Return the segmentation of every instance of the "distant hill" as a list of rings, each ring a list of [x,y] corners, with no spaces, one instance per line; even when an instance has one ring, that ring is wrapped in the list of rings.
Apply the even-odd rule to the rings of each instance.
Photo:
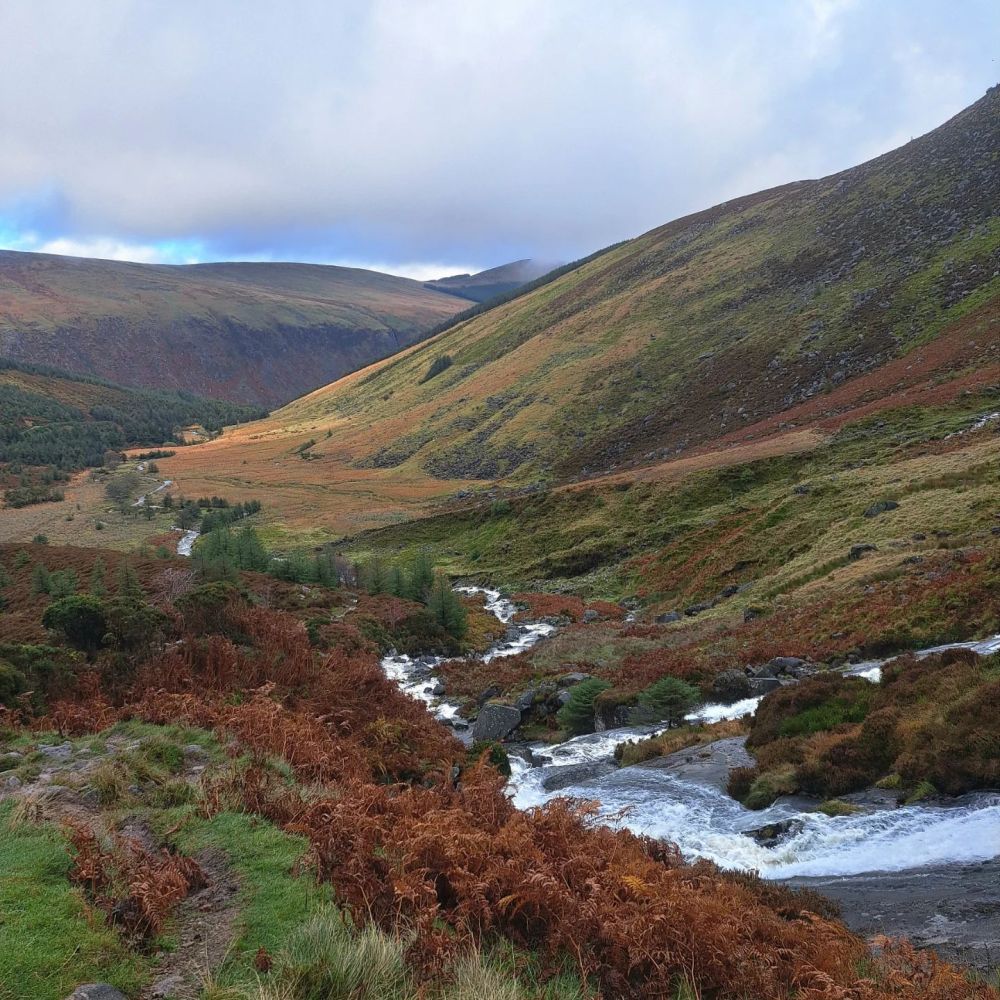
[[[127,263],[0,250],[0,358],[52,364],[66,370],[102,376],[129,385],[190,390],[201,394],[268,406],[279,404],[418,341],[427,331],[463,308],[462,300],[409,279],[354,268],[290,263],[225,263],[173,266]]]
[[[101,464],[106,449],[119,450],[128,446],[159,445],[179,438],[180,429],[196,424],[214,432],[228,424],[252,420],[266,414],[260,407],[202,398],[186,392],[126,388],[94,377],[78,376],[51,368],[0,360],[0,465],[47,466],[68,471]]]
[[[526,284],[539,278],[560,266],[558,263],[537,261],[530,259],[524,259],[476,273],[451,276],[424,283],[424,287],[454,295],[477,302],[484,302],[512,292]]]

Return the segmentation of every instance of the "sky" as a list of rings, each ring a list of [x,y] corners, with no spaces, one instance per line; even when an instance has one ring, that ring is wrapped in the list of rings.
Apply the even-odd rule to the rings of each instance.
[[[336,0],[4,0],[0,5],[0,247],[163,263],[274,259],[350,264],[425,278],[483,268],[524,257],[566,262],[719,201],[792,180],[825,175],[885,152],[944,122],[1000,80],[1000,3],[991,0]]]

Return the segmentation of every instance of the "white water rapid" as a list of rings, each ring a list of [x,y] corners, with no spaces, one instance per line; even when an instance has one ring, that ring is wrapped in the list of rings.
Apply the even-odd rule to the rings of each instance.
[[[976,793],[945,804],[920,804],[896,808],[885,802],[849,816],[827,817],[802,799],[781,801],[764,811],[749,811],[723,791],[726,762],[721,760],[713,778],[680,777],[655,764],[617,768],[612,761],[616,744],[648,735],[663,727],[637,726],[580,736],[555,746],[536,744],[530,748],[536,766],[512,754],[510,791],[514,804],[527,809],[560,795],[598,801],[606,822],[676,843],[688,858],[706,858],[726,868],[756,870],[765,878],[782,879],[809,876],[850,876],[873,872],[905,872],[940,865],[970,864],[1000,857],[1000,793]],[[431,671],[441,658],[391,655],[382,660],[384,669],[404,690],[428,704],[442,720],[463,728],[456,706],[444,700]],[[517,624],[483,660],[520,653],[554,631],[549,624]],[[753,713],[761,699],[752,698],[730,705],[703,705],[687,717],[692,721],[712,722]],[[744,833],[771,823],[792,821],[788,833],[776,846],[766,847]],[[496,591],[466,587],[462,593],[485,593],[487,608],[508,626],[516,609]],[[984,654],[1000,651],[1000,635],[983,641],[956,643],[920,651],[918,657],[951,648],[968,648]],[[883,660],[855,664],[848,673],[879,683]],[[698,757],[705,748],[695,748],[691,757]]]

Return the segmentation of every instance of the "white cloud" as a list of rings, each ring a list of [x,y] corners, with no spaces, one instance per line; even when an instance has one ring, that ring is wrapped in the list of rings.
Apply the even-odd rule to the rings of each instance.
[[[567,259],[737,193],[739,182],[765,186],[850,165],[889,136],[924,130],[982,93],[995,71],[991,41],[1000,30],[1000,10],[989,0],[971,0],[950,8],[930,0],[809,0],[746,4],[732,0],[639,0],[623,6],[587,0],[475,0],[288,0],[227,0],[149,5],[131,0],[13,0],[0,6],[4,58],[0,66],[0,207],[39,189],[56,192],[55,206],[34,228],[81,246],[103,233],[104,252],[155,255],[166,241],[202,239],[213,254],[247,257],[270,247],[276,256],[389,261],[392,270],[430,267],[405,261],[474,260],[473,269],[528,255]]]

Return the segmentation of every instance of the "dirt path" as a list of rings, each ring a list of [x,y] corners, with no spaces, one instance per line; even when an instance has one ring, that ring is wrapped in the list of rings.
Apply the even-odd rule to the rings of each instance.
[[[175,950],[162,953],[155,967],[152,984],[140,994],[140,1000],[160,1000],[167,997],[176,1000],[195,1000],[200,996],[207,977],[221,967],[235,937],[235,925],[239,912],[238,900],[239,888],[223,852],[216,850],[206,850],[193,856],[206,876],[206,885],[183,901],[174,916],[173,928],[178,944]]]

